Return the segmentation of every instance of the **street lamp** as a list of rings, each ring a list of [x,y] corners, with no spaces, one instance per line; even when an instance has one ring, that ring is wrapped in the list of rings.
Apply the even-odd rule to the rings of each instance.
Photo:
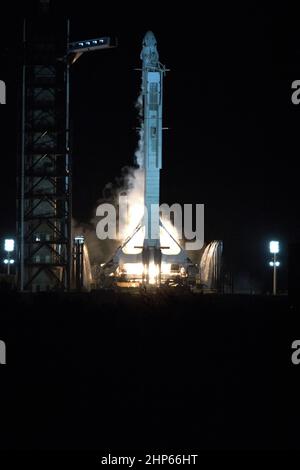
[[[80,235],[74,237],[74,266],[73,271],[75,278],[75,287],[77,291],[81,291],[83,287],[84,277],[84,240],[85,242],[84,236]]]
[[[7,258],[4,260],[4,264],[8,265],[7,266],[7,274],[10,275],[10,265],[14,263],[14,261],[15,260],[11,259],[11,254],[14,250],[15,241],[12,239],[5,239],[4,246],[4,250],[5,250],[7,254]]]
[[[277,291],[277,267],[281,266],[280,265],[280,262],[276,259],[279,252],[279,241],[270,241],[269,245],[270,253],[273,254],[273,260],[269,262],[269,266],[273,267],[273,295],[276,295]]]

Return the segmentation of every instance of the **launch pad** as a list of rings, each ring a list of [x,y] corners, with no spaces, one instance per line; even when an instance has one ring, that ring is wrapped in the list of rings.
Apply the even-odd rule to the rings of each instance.
[[[170,220],[166,220],[160,210],[160,171],[162,167],[162,151],[163,79],[168,69],[160,63],[155,36],[150,30],[144,36],[140,58],[142,62],[141,73],[142,82],[139,100],[140,133],[138,169],[132,170],[140,176],[138,201],[144,210],[128,223],[126,235],[118,238],[120,245],[110,260],[100,267],[101,258],[91,266],[88,252],[89,244],[77,237],[72,226],[72,150],[70,146],[69,74],[71,65],[85,52],[116,47],[117,43],[114,38],[106,37],[70,42],[70,22],[63,19],[54,40],[52,18],[46,14],[36,20],[24,22],[23,36],[22,83],[22,106],[18,178],[17,273],[19,290],[27,292],[65,290],[90,290],[92,285],[104,285],[91,276],[94,267],[107,282],[122,287],[158,286],[162,285],[175,287],[195,284],[200,269],[190,258],[180,242],[181,238]],[[110,253],[117,248],[115,243]],[[135,201],[131,201],[135,212]]]

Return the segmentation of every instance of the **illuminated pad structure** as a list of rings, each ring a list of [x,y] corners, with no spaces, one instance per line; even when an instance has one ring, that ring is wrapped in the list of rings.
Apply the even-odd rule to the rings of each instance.
[[[156,39],[152,32],[148,31],[143,40],[143,45],[140,57],[142,61],[142,96],[143,100],[142,117],[143,146],[142,151],[143,158],[140,167],[143,172],[143,185],[144,189],[143,204],[147,210],[141,217],[140,222],[118,250],[113,258],[106,266],[112,268],[112,274],[121,282],[137,283],[157,285],[166,282],[177,283],[188,277],[188,272],[195,267],[177,241],[172,224],[165,225],[160,219],[159,212],[160,184],[160,171],[162,167],[162,114],[163,92],[163,76],[166,71],[165,67],[159,62]]]

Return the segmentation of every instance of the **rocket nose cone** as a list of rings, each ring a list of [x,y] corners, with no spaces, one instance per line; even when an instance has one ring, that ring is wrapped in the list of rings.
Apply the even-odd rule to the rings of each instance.
[[[148,31],[145,35],[144,37],[143,44],[145,46],[152,46],[156,45],[156,39],[152,31]]]

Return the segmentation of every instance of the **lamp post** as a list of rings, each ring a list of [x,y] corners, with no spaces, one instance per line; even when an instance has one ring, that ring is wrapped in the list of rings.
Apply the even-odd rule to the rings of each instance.
[[[77,291],[81,291],[83,286],[84,278],[84,237],[81,235],[74,237],[74,266],[73,271],[75,275],[75,287]]]
[[[11,259],[11,252],[15,251],[14,250],[14,245],[15,243],[13,239],[5,239],[4,248],[7,254],[7,258],[4,261],[4,262],[7,266],[7,274],[10,275],[10,265],[14,263],[14,261],[15,260]]]
[[[277,291],[277,269],[280,265],[280,263],[277,259],[277,255],[279,252],[279,241],[270,241],[269,246],[271,255],[272,253],[273,255],[273,260],[269,262],[269,266],[273,267],[273,295],[276,295]]]

